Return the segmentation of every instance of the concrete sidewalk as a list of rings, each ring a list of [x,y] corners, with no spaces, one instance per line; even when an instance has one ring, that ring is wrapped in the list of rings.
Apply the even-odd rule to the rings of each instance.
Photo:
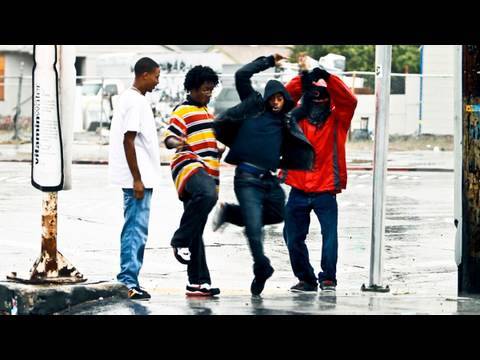
[[[394,171],[453,171],[453,151],[415,150],[417,151],[390,151],[388,155],[387,164],[389,170]],[[75,164],[108,164],[108,139],[99,135],[93,134],[78,133],[74,142],[72,150],[72,159]],[[10,144],[0,143],[0,161],[17,162],[31,162],[31,143],[17,144]],[[371,170],[373,165],[373,151],[356,149],[356,146],[349,147],[347,143],[347,165],[350,170]],[[169,165],[173,152],[160,145],[160,157],[162,165]],[[224,165],[228,166],[228,164],[222,163]]]

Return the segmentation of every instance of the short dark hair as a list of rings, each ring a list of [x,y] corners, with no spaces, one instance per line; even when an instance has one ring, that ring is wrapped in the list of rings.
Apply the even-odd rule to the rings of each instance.
[[[185,90],[189,91],[193,89],[199,89],[203,83],[208,82],[213,82],[215,86],[218,84],[219,80],[217,73],[211,68],[207,66],[197,65],[188,71],[185,78],[184,85]]]
[[[143,57],[137,61],[134,67],[134,71],[136,76],[139,76],[146,72],[149,73],[153,71],[157,68],[159,68],[159,65],[155,61],[150,58],[146,57]]]

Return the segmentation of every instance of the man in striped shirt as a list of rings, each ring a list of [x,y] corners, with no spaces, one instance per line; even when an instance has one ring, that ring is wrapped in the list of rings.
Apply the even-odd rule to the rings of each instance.
[[[171,241],[176,259],[183,264],[187,265],[188,280],[187,295],[214,296],[220,293],[220,289],[211,287],[211,281],[206,259],[203,238],[203,232],[210,212],[217,202],[218,196],[220,154],[213,128],[213,115],[209,112],[207,105],[211,98],[213,89],[218,85],[218,76],[211,68],[203,66],[195,66],[186,75],[184,84],[185,90],[189,93],[185,102],[175,108],[165,135],[165,144],[167,148],[176,150],[171,162],[172,176],[180,199],[183,203],[184,209],[180,224]]]

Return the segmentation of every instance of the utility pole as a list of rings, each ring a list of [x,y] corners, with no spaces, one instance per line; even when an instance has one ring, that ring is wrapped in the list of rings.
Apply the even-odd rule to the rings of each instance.
[[[83,276],[57,249],[58,191],[71,189],[70,165],[71,161],[71,144],[73,140],[73,108],[75,91],[74,48],[70,45],[34,45],[34,63],[32,83],[32,157],[31,180],[34,187],[43,192],[41,251],[28,276],[19,276],[15,271],[6,277],[12,281],[30,284],[72,284],[87,281]]]
[[[388,130],[391,76],[391,67],[392,45],[377,45],[375,52],[376,63],[375,67],[376,71],[375,87],[376,105],[376,113],[374,159],[373,190],[372,227],[370,270],[369,286],[362,285],[361,291],[388,292],[390,287],[382,285],[383,258],[383,250],[385,207],[385,185],[389,134]]]
[[[15,114],[13,120],[14,130],[14,134],[12,138],[12,140],[20,140],[20,138],[18,134],[18,121],[20,116],[21,110],[21,102],[22,86],[23,78],[24,62],[20,62],[20,71],[18,88],[17,95],[17,105],[15,109]]]
[[[424,67],[424,45],[420,45],[420,83],[419,104],[419,113],[418,130],[417,130],[419,137],[422,133],[422,128],[423,106],[423,89]]]
[[[462,157],[462,201],[461,232],[462,236],[461,245],[461,262],[458,267],[458,294],[480,294],[480,45],[464,45],[462,51],[463,55],[462,64],[462,99],[463,103],[462,110]]]

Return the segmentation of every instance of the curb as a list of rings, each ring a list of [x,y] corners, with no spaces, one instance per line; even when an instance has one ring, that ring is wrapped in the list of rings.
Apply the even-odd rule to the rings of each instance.
[[[0,281],[0,315],[49,315],[67,309],[72,306],[94,300],[100,300],[114,297],[127,298],[127,290],[125,286],[116,282],[100,281],[90,283],[74,285],[29,285],[6,281]]]
[[[72,164],[91,165],[108,165],[108,160],[74,160],[73,159]],[[31,163],[31,159],[0,159],[0,162],[23,163]],[[161,166],[170,166],[170,162],[161,162]]]

